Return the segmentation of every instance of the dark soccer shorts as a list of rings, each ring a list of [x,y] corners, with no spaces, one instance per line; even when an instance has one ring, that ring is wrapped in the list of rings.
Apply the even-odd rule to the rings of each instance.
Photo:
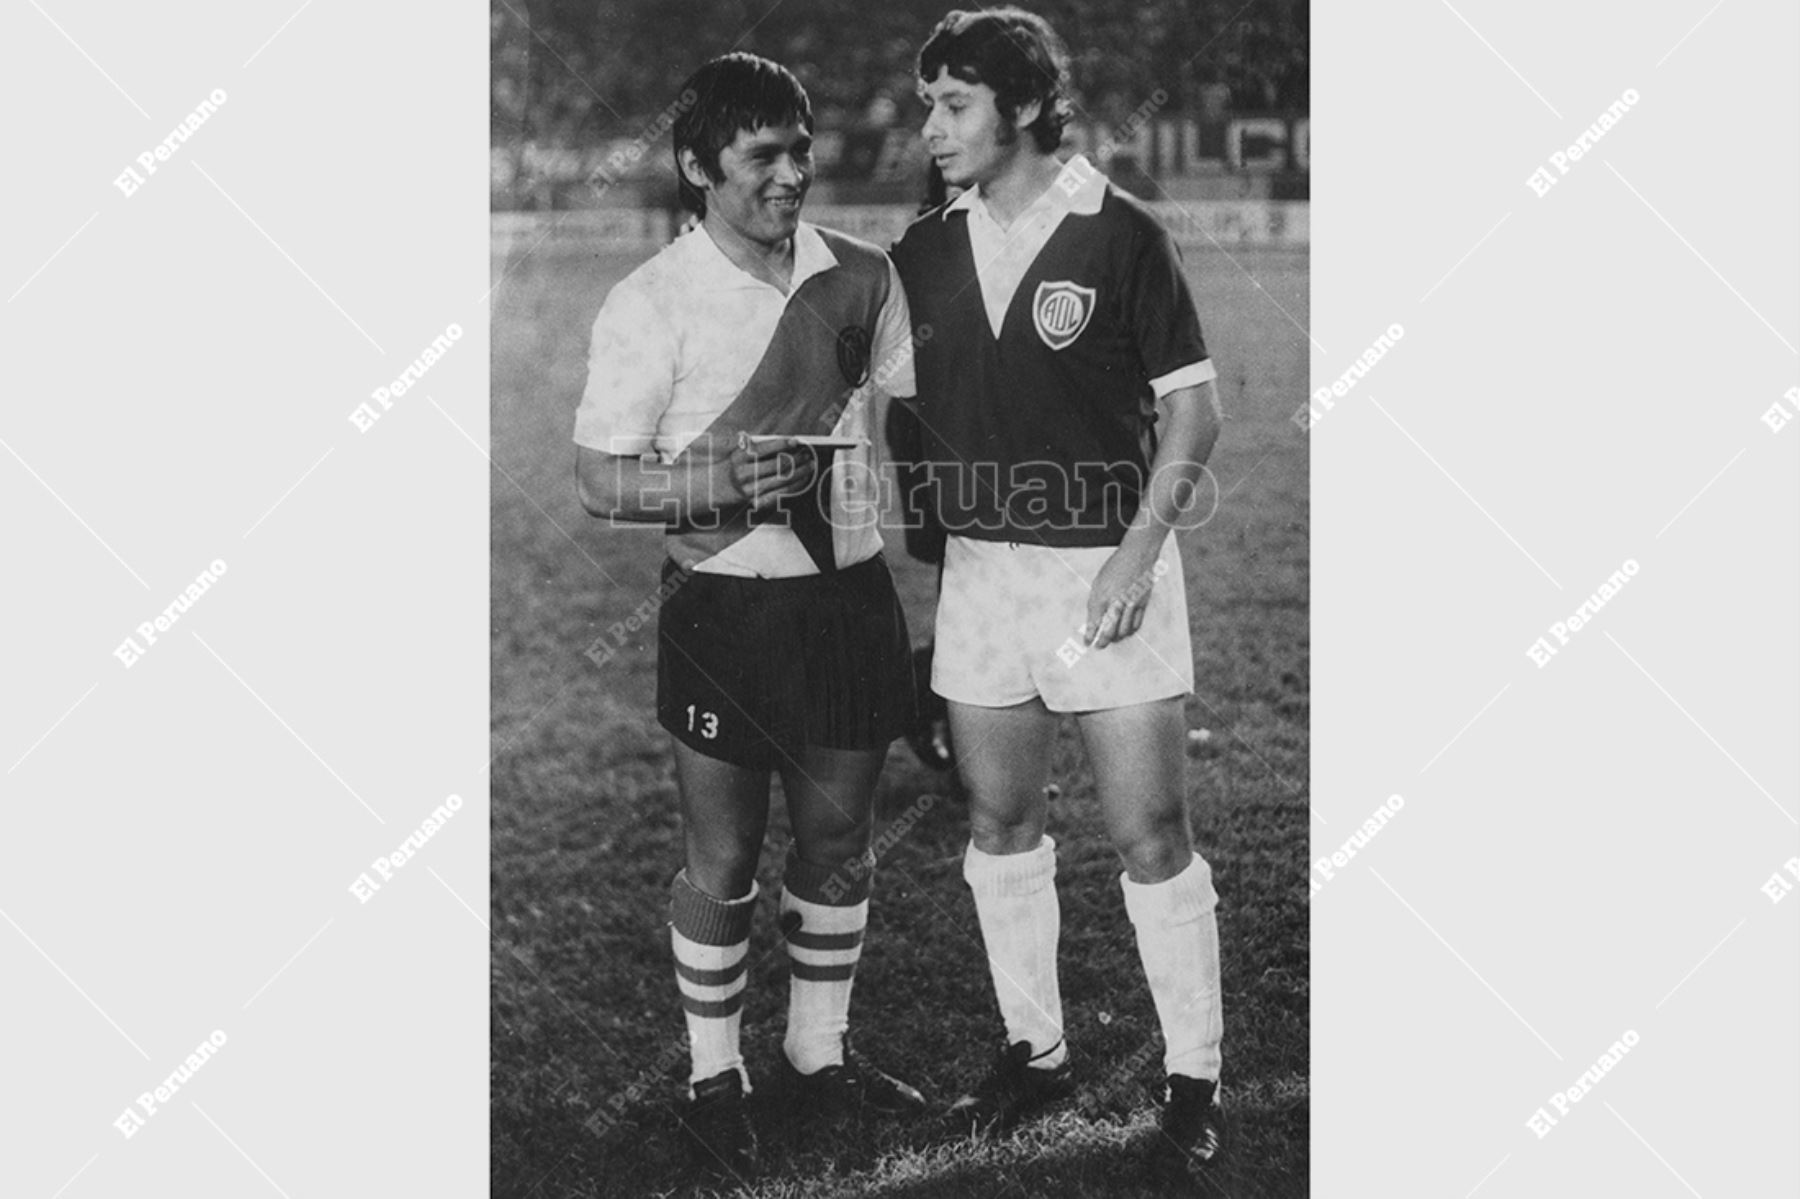
[[[711,758],[755,769],[774,770],[799,761],[804,746],[849,750],[882,750],[911,726],[915,704],[909,639],[904,617],[886,562],[880,555],[830,574],[770,579],[692,572],[679,582],[674,562],[664,563],[663,584],[674,588],[659,613],[657,718],[680,742]]]

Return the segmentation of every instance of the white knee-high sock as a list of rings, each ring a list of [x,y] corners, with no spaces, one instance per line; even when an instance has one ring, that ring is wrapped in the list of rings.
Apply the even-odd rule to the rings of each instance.
[[[1214,1081],[1220,1079],[1223,1024],[1219,948],[1215,910],[1217,902],[1209,866],[1197,853],[1183,871],[1162,883],[1138,884],[1121,874],[1122,890],[1164,1037],[1166,1073]]]
[[[691,1052],[690,1084],[736,1068],[749,1090],[740,1044],[741,1010],[746,979],[749,934],[759,888],[753,883],[747,896],[725,902],[694,888],[684,870],[677,875],[671,887],[671,941]]]
[[[803,861],[791,853],[786,864],[780,907],[781,926],[790,960],[790,993],[784,1051],[790,1063],[803,1075],[843,1063],[843,1038],[848,1028],[848,1009],[866,927],[873,858],[834,868]]]
[[[1031,1064],[1046,1068],[1060,1065],[1066,1058],[1057,963],[1061,913],[1055,887],[1055,841],[1046,835],[1035,849],[1022,854],[990,855],[969,844],[965,855],[964,876],[973,893],[996,994],[1006,1028],[1008,1044],[1027,1041],[1039,1057]]]

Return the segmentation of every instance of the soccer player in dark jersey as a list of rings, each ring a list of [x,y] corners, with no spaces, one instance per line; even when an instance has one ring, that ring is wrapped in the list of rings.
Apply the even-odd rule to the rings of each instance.
[[[971,843],[964,855],[1007,1037],[992,1073],[951,1111],[977,1130],[1002,1128],[1072,1090],[1055,963],[1060,919],[1044,789],[1059,713],[1074,713],[1092,766],[1105,824],[1125,867],[1120,882],[1165,1041],[1166,1101],[1158,1150],[1169,1165],[1196,1171],[1218,1152],[1223,1123],[1219,1094],[1222,1024],[1215,893],[1208,864],[1195,852],[1186,805],[1184,696],[1194,689],[1184,582],[1173,529],[1195,525],[1196,491],[1221,424],[1211,363],[1173,241],[1144,206],[1111,186],[1085,157],[1056,157],[1068,113],[1066,51],[1044,20],[1015,8],[949,13],[933,32],[918,58],[926,147],[948,184],[967,190],[914,222],[893,251],[914,318],[916,382],[931,498],[949,535],[936,626],[932,687],[947,700],[960,767],[971,796]]]
[[[579,496],[592,515],[665,525],[668,534],[658,626],[658,720],[673,736],[687,861],[672,883],[670,932],[692,1063],[684,1125],[702,1166],[742,1180],[758,1165],[739,1030],[756,898],[755,870],[768,819],[771,773],[781,773],[793,837],[779,905],[791,976],[783,1065],[793,1090],[828,1110],[907,1114],[925,1107],[919,1092],[872,1067],[845,1045],[851,988],[867,922],[873,789],[889,743],[907,727],[912,696],[907,633],[874,520],[857,517],[875,472],[871,431],[875,390],[911,395],[908,315],[895,272],[880,249],[800,220],[812,173],[812,112],[801,84],[777,63],[739,52],[707,63],[686,82],[673,140],[684,200],[702,221],[612,289],[593,326],[587,385],[575,420]]]

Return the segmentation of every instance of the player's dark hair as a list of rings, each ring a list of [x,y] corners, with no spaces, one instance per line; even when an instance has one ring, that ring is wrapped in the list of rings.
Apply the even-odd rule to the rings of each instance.
[[[1027,127],[1039,149],[1047,154],[1057,149],[1070,116],[1068,52],[1065,45],[1043,18],[1014,6],[972,12],[953,10],[939,22],[919,54],[918,75],[925,84],[935,81],[942,70],[967,83],[988,85],[996,94],[996,105],[1009,130],[1021,109],[1035,100],[1040,104],[1040,115]]]
[[[708,61],[690,76],[680,92],[686,104],[673,124],[673,141],[680,202],[701,217],[705,214],[705,194],[688,181],[680,166],[681,150],[690,149],[707,177],[717,182],[723,178],[719,165],[720,152],[734,141],[739,131],[754,132],[757,128],[795,123],[812,132],[813,116],[808,96],[797,78],[783,66],[751,53],[735,52]]]

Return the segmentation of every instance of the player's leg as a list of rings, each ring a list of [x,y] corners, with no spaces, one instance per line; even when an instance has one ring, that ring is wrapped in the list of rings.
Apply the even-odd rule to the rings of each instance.
[[[1204,1162],[1217,1152],[1222,1125],[1218,1100],[1223,1026],[1219,943],[1210,866],[1194,851],[1185,798],[1185,721],[1179,696],[1120,708],[1082,713],[1078,720],[1094,773],[1107,829],[1126,867],[1120,883],[1163,1035],[1170,1102],[1163,1119],[1164,1144],[1178,1161]]]
[[[973,894],[996,995],[1005,1026],[1007,1044],[986,1079],[952,1106],[951,1116],[975,1130],[1004,1130],[1033,1109],[1066,1096],[1071,1089],[1057,970],[1060,912],[1055,886],[1055,842],[1045,834],[1048,807],[1044,792],[1058,720],[1037,698],[1011,707],[986,707],[952,701],[949,706],[952,735],[958,747],[958,764],[969,799],[971,842],[965,853],[964,876]]]
[[[1186,809],[1184,696],[1194,689],[1192,653],[1179,548],[1172,537],[1159,550],[1157,580],[1137,633],[1104,649],[1055,654],[1038,660],[1032,676],[1051,707],[1076,712],[1109,833],[1127,869],[1121,883],[1165,1036],[1169,1074],[1216,1081],[1219,1076],[1219,958],[1210,867],[1195,853]],[[1088,580],[1098,573],[1113,551],[1064,551],[1063,560]],[[1086,587],[1060,593],[1060,602],[1077,605],[1059,612],[1059,621],[1072,628],[1085,617]]]
[[[768,817],[769,773],[709,757],[677,741],[675,753],[687,863],[672,884],[671,938],[692,1056],[690,1085],[729,1071],[744,1073],[740,1042],[740,1021],[751,925],[757,893],[754,873]]]
[[[910,651],[903,613],[885,562],[878,556],[806,582],[795,608],[789,661],[800,665],[789,677],[791,702],[805,712],[803,741],[780,765],[794,841],[784,872],[780,919],[790,961],[790,999],[784,1053],[799,1095],[835,1112],[864,1109],[883,1114],[912,1114],[925,1107],[920,1092],[875,1068],[846,1044],[852,989],[866,930],[873,871],[869,854],[875,786],[890,743],[907,727],[912,695]]]
[[[842,1065],[851,993],[866,927],[872,871],[868,856],[872,824],[873,790],[886,753],[810,747],[781,772],[794,841],[785,865],[780,907],[782,932],[790,960],[790,996],[784,1051],[789,1063],[801,1074],[812,1074],[826,1067]]]
[[[838,1113],[865,1109],[883,1115],[915,1115],[926,1107],[919,1091],[881,1071],[847,1044],[848,1010],[866,928],[873,868],[870,846],[874,786],[886,753],[885,743],[880,750],[854,751],[807,747],[798,762],[782,772],[795,844],[786,866],[781,902],[782,928],[790,959],[790,1000],[784,1053],[803,1095],[821,1106]]]
[[[1048,811],[1043,789],[1050,775],[1050,755],[1058,725],[1058,716],[1048,710],[1039,698],[1008,706],[984,706],[954,701],[947,704],[958,753],[958,770],[970,794],[971,841],[979,852],[996,857],[1029,853],[1038,848],[1045,834]]]
[[[1185,772],[1186,729],[1182,698],[1171,697],[1123,707],[1078,713],[1076,717],[1100,798],[1104,824],[1133,884],[1160,884],[1187,869],[1194,852],[1186,805]]]
[[[968,792],[971,842],[965,853],[964,877],[971,888],[1009,1045],[1025,1042],[1031,1046],[1031,1056],[1048,1069],[1066,1058],[1056,960],[1061,915],[1056,895],[1054,841],[1045,834],[1048,807],[1044,792],[1058,720],[1038,699],[1010,707],[990,708],[955,702],[949,704],[952,735],[959,747],[958,765]]]
[[[757,1166],[757,1144],[744,1102],[750,1087],[741,1052],[740,1025],[757,888],[754,873],[767,822],[770,771],[775,757],[766,731],[771,724],[758,651],[764,642],[759,627],[769,594],[763,581],[694,572],[669,594],[658,617],[658,721],[674,740],[686,863],[672,885],[670,936],[691,1052],[690,1100],[681,1117],[697,1164],[709,1173],[748,1178]],[[664,583],[671,582],[672,564],[664,570]]]
[[[968,801],[972,840],[965,853],[964,874],[973,896],[1006,1033],[1006,1048],[988,1077],[953,1106],[951,1113],[974,1129],[1007,1127],[1026,1111],[1065,1090],[1068,1078],[1056,960],[1061,918],[1055,888],[1055,845],[1045,834],[1047,807],[1044,791],[1058,718],[1047,708],[1031,675],[1032,648],[1042,632],[1027,614],[1042,609],[1045,595],[1070,578],[1051,555],[1034,553],[1034,547],[951,536],[947,539],[936,622],[932,688],[946,700],[959,775]]]
[[[740,897],[750,892],[768,820],[770,772],[715,759],[677,741],[674,746],[677,777],[680,793],[687,877],[702,892],[721,897]]]

